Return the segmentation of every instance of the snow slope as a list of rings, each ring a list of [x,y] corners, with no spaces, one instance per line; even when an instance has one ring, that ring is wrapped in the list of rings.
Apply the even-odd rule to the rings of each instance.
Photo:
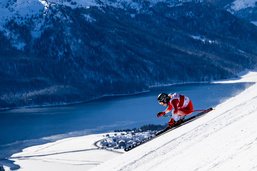
[[[43,171],[47,170],[51,171],[56,170],[68,171],[73,170],[80,171],[84,171],[102,163],[108,159],[114,158],[122,153],[117,152],[113,152],[101,149],[94,145],[94,143],[102,139],[104,134],[96,134],[94,135],[89,135],[78,137],[68,138],[51,143],[44,144],[31,147],[25,149],[20,153],[14,154],[11,158],[11,160],[14,160],[16,164],[20,165],[21,169],[18,170],[31,171]]]
[[[91,170],[120,170],[124,171],[129,170],[137,171],[148,170],[160,170],[175,169],[176,171],[203,170],[257,170],[257,92],[257,84],[255,84],[238,95],[217,106],[214,111],[211,112],[199,119],[164,135],[148,143],[105,163]],[[250,73],[241,80],[250,80],[256,82],[257,78],[256,73]]]
[[[108,151],[94,147],[94,142],[104,138],[101,134],[80,137],[70,138],[54,142],[25,149],[21,153],[15,154],[11,158],[17,164],[21,166],[21,170],[51,170],[87,170],[91,169],[95,171],[136,170],[140,171],[144,170],[174,170],[178,171],[203,170],[257,170],[257,127],[255,123],[257,122],[257,84],[255,84],[243,92],[221,104],[214,108],[215,110],[200,118],[130,151],[125,153]],[[257,72],[249,72],[239,80],[221,81],[218,83],[245,82],[257,82]]]

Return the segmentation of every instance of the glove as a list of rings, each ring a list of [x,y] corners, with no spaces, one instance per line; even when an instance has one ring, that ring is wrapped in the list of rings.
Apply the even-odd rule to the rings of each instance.
[[[163,112],[159,112],[157,115],[157,117],[160,117],[165,115],[167,113]]]

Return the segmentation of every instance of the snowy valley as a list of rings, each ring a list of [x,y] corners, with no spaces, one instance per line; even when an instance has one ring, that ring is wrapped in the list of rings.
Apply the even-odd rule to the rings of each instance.
[[[55,170],[67,170],[71,169],[80,170],[106,170],[110,171],[119,170],[164,170],[168,168],[175,168],[180,171],[189,170],[256,170],[257,148],[257,134],[255,121],[257,123],[257,85],[255,84],[234,97],[215,107],[215,110],[210,112],[204,116],[190,123],[176,129],[153,140],[128,152],[122,150],[112,149],[114,151],[98,148],[93,144],[102,139],[106,138],[106,134],[99,134],[81,137],[70,138],[43,145],[36,146],[25,149],[20,153],[15,154],[10,158],[22,167],[20,170]],[[257,82],[257,72],[249,72],[238,80],[224,81],[224,83],[231,82]]]
[[[186,171],[197,170],[201,171],[218,170],[257,171],[257,12],[257,0],[0,0],[0,126],[0,170],[43,171],[89,170],[96,171],[152,171],[167,170]],[[118,127],[126,128],[143,123],[156,123],[156,112],[161,106],[156,103],[156,92],[180,90],[166,85],[185,86],[185,92],[194,96],[198,103],[208,102],[204,108],[214,107],[214,110],[193,121],[164,134],[125,153],[124,147],[135,144],[154,135],[157,130],[163,129],[164,125],[152,125],[154,130],[143,128],[110,132]],[[204,92],[210,92],[211,87],[215,87],[216,92],[209,93],[203,99]],[[228,83],[242,83],[234,88]],[[226,85],[224,89],[214,83]],[[212,101],[212,95],[218,97]],[[207,104],[213,101],[214,106]],[[196,84],[187,86],[187,83]],[[132,97],[126,95],[136,95]]]

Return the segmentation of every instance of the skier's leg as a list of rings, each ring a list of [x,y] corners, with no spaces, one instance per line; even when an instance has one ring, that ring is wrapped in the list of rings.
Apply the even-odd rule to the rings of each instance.
[[[193,105],[191,99],[189,103],[185,108],[183,108],[179,109],[177,114],[181,116],[185,116],[191,114],[194,110]]]
[[[179,124],[183,121],[184,117],[185,116],[180,116],[176,114],[173,114],[169,122],[168,123],[168,127],[170,127],[170,128],[177,124]]]
[[[184,115],[172,114],[172,117],[175,122],[177,122],[184,119],[185,116]]]

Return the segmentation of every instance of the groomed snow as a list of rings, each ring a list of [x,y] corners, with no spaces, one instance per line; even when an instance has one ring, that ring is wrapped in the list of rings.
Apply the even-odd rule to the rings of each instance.
[[[14,154],[11,159],[17,164],[21,166],[21,170],[31,171],[52,170],[90,170],[97,171],[136,170],[140,171],[151,170],[174,170],[178,171],[201,170],[248,170],[257,170],[257,83],[250,87],[236,96],[215,107],[215,110],[200,118],[130,151],[125,153],[108,151],[103,149],[98,149],[93,143],[103,138],[103,134],[99,134],[65,139],[42,145],[26,148],[20,153]],[[238,82],[257,82],[257,72],[249,72],[239,80],[223,81],[223,83]]]
[[[72,170],[81,171],[89,170],[89,169],[98,165],[109,159],[113,158],[121,154],[118,152],[113,152],[98,148],[94,143],[102,139],[105,134],[95,134],[93,135],[82,136],[80,137],[68,138],[51,143],[47,143],[47,144],[30,147],[25,149],[20,153],[12,155],[11,160],[14,160],[16,164],[21,165],[21,171],[47,171],[45,170],[52,171],[57,170],[68,171]]]
[[[178,171],[199,170],[218,170],[222,171],[227,170],[257,170],[257,128],[256,124],[257,120],[257,84],[255,84],[238,95],[215,107],[215,110],[200,118],[192,122],[166,134],[148,143],[120,156],[117,158],[106,162],[91,170],[109,170],[113,171],[120,170],[124,171],[129,170],[137,171],[148,170],[174,170]],[[257,75],[255,72],[251,72],[242,77],[240,81],[246,81],[257,82]],[[232,82],[237,82],[240,80],[236,80]]]

